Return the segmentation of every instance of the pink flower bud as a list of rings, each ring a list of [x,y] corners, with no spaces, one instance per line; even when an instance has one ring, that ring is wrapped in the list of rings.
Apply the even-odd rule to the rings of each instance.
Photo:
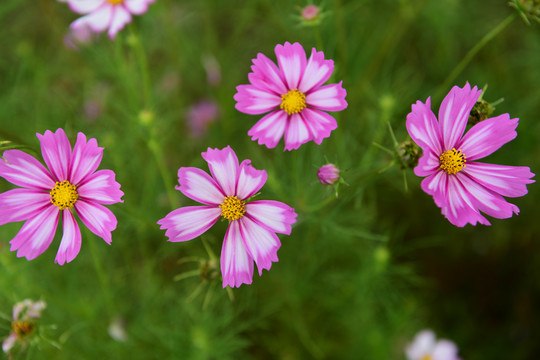
[[[314,19],[318,16],[319,12],[319,8],[317,6],[313,5],[306,5],[302,10],[301,15],[304,20],[309,21]]]
[[[333,164],[329,163],[324,165],[317,171],[317,175],[320,181],[323,185],[332,185],[338,180],[340,176],[340,172],[338,168]]]

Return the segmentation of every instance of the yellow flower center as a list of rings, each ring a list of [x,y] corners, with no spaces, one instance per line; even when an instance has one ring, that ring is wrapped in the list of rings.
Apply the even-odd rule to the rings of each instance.
[[[114,5],[120,4],[125,0],[107,0],[108,2],[113,4]]]
[[[69,181],[64,181],[60,182],[57,182],[54,188],[50,191],[50,200],[52,204],[60,208],[60,210],[72,208],[74,204],[79,198],[78,194],[76,190],[76,186],[71,184]]]
[[[222,210],[222,216],[226,219],[230,221],[237,220],[243,217],[245,213],[245,205],[244,201],[240,200],[235,196],[227,196],[222,204],[218,205]]]
[[[423,356],[420,360],[432,360],[432,359],[431,355],[427,355]]]
[[[440,169],[443,169],[448,174],[456,174],[460,171],[465,167],[466,158],[464,154],[459,150],[454,149],[443,152],[440,158]]]
[[[12,328],[13,330],[20,339],[31,333],[34,328],[34,323],[27,321],[14,321],[16,322],[12,322]]]
[[[294,114],[299,112],[306,107],[305,94],[296,89],[294,89],[281,96],[282,100],[280,105],[280,109],[282,109],[290,115]]]

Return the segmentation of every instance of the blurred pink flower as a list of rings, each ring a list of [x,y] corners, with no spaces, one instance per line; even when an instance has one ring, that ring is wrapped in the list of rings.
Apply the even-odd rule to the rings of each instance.
[[[202,152],[202,157],[207,161],[212,177],[201,169],[190,167],[181,167],[178,172],[179,184],[176,188],[186,196],[205,205],[203,206],[187,206],[172,211],[164,218],[158,221],[162,229],[166,229],[166,236],[173,242],[187,241],[196,238],[208,230],[221,216],[230,222],[223,243],[220,262],[223,279],[223,286],[239,287],[243,283],[251,285],[255,261],[261,276],[263,268],[269,270],[273,262],[278,262],[277,252],[281,245],[276,233],[289,234],[297,216],[293,208],[281,202],[269,200],[245,201],[258,192],[267,180],[267,173],[263,170],[257,170],[251,166],[251,160],[245,160],[239,165],[238,158],[233,150],[228,146],[222,150],[208,148],[207,152]]]
[[[302,46],[298,43],[291,44],[287,42],[283,45],[279,44],[275,47],[275,51],[279,67],[267,57],[261,53],[253,61],[252,72],[247,75],[251,84],[237,86],[237,93],[233,96],[237,102],[236,109],[247,114],[261,114],[271,111],[255,124],[248,132],[249,137],[273,149],[284,135],[285,150],[292,150],[311,140],[320,145],[323,139],[329,137],[331,132],[338,127],[335,118],[323,111],[339,111],[347,108],[346,95],[346,90],[342,88],[342,82],[322,86],[330,77],[334,69],[334,64],[332,60],[325,60],[323,52],[318,52],[313,48],[310,58],[306,60],[306,55]]]
[[[18,340],[19,341],[24,344],[25,338],[33,332],[35,325],[32,319],[37,319],[41,317],[41,313],[46,307],[46,303],[43,301],[37,301],[35,302],[29,299],[25,299],[25,300],[14,305],[12,311],[12,330],[7,338],[2,343],[2,349],[5,353],[9,353]]]
[[[309,21],[314,19],[318,16],[319,12],[319,8],[315,5],[311,4],[304,7],[301,12],[301,15],[303,19]]]
[[[458,356],[458,347],[452,342],[446,339],[437,340],[433,331],[429,330],[423,330],[416,335],[412,343],[406,347],[405,352],[408,360],[460,360]]]
[[[95,33],[91,30],[89,26],[84,26],[84,25],[75,29],[71,28],[68,33],[64,37],[64,45],[73,50],[79,50],[80,45],[88,44],[94,39]]]
[[[128,23],[132,20],[131,14],[140,15],[146,12],[149,4],[153,3],[156,0],[67,0],[68,5],[70,6],[71,10],[79,14],[86,15],[78,19],[71,24],[71,29],[77,31],[82,27],[89,27],[93,31],[99,33],[108,29],[108,34],[111,39],[114,39],[117,33]]]
[[[340,176],[340,172],[338,168],[333,164],[329,163],[324,165],[317,171],[317,175],[320,181],[323,185],[332,185],[338,181]]]
[[[209,125],[217,119],[219,115],[219,110],[217,105],[215,102],[208,100],[203,100],[196,103],[189,108],[187,115],[188,124],[190,131],[192,137],[200,137],[205,134],[207,130]]]
[[[423,154],[414,170],[416,176],[428,176],[421,183],[422,190],[433,196],[436,205],[442,209],[442,214],[454,225],[462,227],[469,223],[475,226],[477,222],[486,225],[491,224],[479,211],[500,219],[507,218],[519,213],[518,207],[507,202],[502,196],[517,197],[527,194],[526,184],[534,182],[530,168],[522,166],[505,166],[483,163],[475,161],[493,153],[503,145],[516,137],[517,118],[511,119],[507,113],[481,122],[475,125],[464,135],[470,111],[482,92],[475,86],[472,90],[468,82],[463,88],[454,87],[444,99],[439,110],[439,121],[431,110],[430,98],[424,103],[419,101],[412,105],[412,112],[408,114],[406,124],[408,132],[417,145],[422,148]]]
[[[77,141],[72,151],[70,143],[63,129],[58,129],[55,134],[48,130],[43,135],[36,134],[40,141],[43,158],[49,170],[33,157],[19,150],[6,150],[3,154],[4,161],[0,161],[0,177],[22,188],[10,190],[0,194],[0,225],[12,222],[26,221],[19,232],[10,242],[12,251],[18,250],[17,255],[31,260],[42,254],[49,246],[53,240],[60,217],[62,218],[63,234],[55,262],[62,265],[73,260],[81,249],[81,233],[73,212],[74,211],[89,230],[111,244],[111,232],[116,228],[117,220],[113,213],[101,204],[114,204],[122,201],[123,193],[120,189],[120,184],[115,181],[115,173],[110,170],[96,170],[102,159],[103,148],[98,147],[95,139],[86,140],[84,133],[78,133]]]

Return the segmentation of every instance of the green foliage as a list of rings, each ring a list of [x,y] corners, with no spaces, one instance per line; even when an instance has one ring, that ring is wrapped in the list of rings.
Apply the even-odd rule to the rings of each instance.
[[[427,327],[456,342],[465,359],[533,359],[540,355],[536,334],[540,331],[538,267],[540,226],[535,212],[539,194],[534,183],[526,197],[510,200],[519,206],[522,214],[507,220],[493,219],[491,227],[454,228],[442,215],[409,168],[404,174],[393,156],[382,150],[408,140],[404,119],[414,102],[432,96],[434,112],[449,89],[440,86],[473,46],[514,11],[502,1],[431,0],[325,1],[320,25],[300,26],[298,18],[303,2],[266,1],[159,0],[118,34],[114,42],[104,34],[76,50],[66,47],[62,39],[77,16],[63,3],[48,0],[2,1],[0,5],[0,151],[15,147],[41,158],[36,133],[64,128],[72,141],[82,131],[105,149],[101,168],[115,170],[126,201],[110,207],[119,220],[111,246],[84,230],[81,252],[74,261],[61,267],[53,263],[62,232],[44,254],[29,263],[9,251],[9,243],[22,224],[7,224],[0,227],[0,313],[9,314],[14,303],[25,298],[44,299],[48,305],[40,320],[44,336],[61,346],[45,340],[27,352],[27,358],[48,359],[404,359],[403,349],[417,331]],[[280,236],[279,261],[250,284],[228,292],[206,267],[219,257],[226,224],[220,222],[201,238],[183,243],[169,243],[155,222],[175,208],[194,203],[174,189],[179,166],[207,167],[199,153],[231,144],[240,159],[251,159],[255,168],[268,171],[268,180],[257,199],[275,199],[293,206],[300,216],[290,236]],[[260,117],[237,112],[233,98],[237,84],[247,84],[252,59],[261,51],[273,60],[275,44],[298,41],[308,50],[315,46],[337,65],[331,81],[343,81],[349,107],[335,116],[339,127],[319,147],[311,141],[292,153],[260,146],[246,135],[248,130]],[[487,160],[495,163],[530,166],[535,174],[540,155],[539,122],[540,45],[538,25],[513,21],[474,56],[452,84],[489,84],[489,99],[505,98],[491,116],[507,112],[520,119],[519,137]],[[186,114],[191,104],[206,98],[217,102],[221,113],[203,137],[190,137]],[[340,188],[339,197],[317,180],[316,171],[328,159],[338,165],[348,185]],[[128,337],[124,342],[112,339],[107,329],[118,318]],[[219,64],[221,81],[207,82],[207,68]],[[0,338],[8,335],[11,327],[6,319],[0,326]],[[2,179],[0,192],[13,188]]]

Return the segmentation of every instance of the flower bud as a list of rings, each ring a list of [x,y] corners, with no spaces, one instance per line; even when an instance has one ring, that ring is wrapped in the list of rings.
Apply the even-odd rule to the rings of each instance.
[[[540,0],[513,0],[508,4],[515,8],[524,21],[530,26],[530,20],[532,20],[540,23]]]
[[[339,179],[340,177],[340,172],[338,168],[333,164],[329,163],[324,165],[317,171],[317,175],[320,181],[323,185],[332,185],[336,183]]]
[[[422,156],[422,151],[414,142],[409,140],[410,141],[405,141],[400,144],[398,148],[398,154],[401,164],[400,169],[413,168],[417,166],[419,158]]]

